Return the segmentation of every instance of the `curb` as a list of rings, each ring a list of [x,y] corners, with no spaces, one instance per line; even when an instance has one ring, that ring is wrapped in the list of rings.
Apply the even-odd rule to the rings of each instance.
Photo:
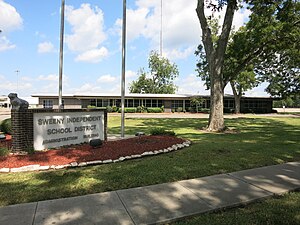
[[[0,173],[9,173],[26,172],[39,171],[56,170],[68,168],[85,167],[93,165],[97,165],[114,163],[121,162],[127,160],[139,158],[156,155],[159,154],[167,153],[181,149],[187,147],[191,145],[191,141],[184,141],[184,142],[180,144],[176,144],[164,149],[152,151],[145,152],[139,155],[136,155],[122,156],[115,160],[111,159],[100,161],[102,160],[98,160],[86,162],[72,162],[68,164],[62,165],[40,166],[39,164],[31,165],[15,168],[0,168]]]

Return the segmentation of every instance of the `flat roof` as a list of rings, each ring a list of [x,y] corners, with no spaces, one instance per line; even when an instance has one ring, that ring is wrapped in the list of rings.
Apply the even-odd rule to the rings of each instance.
[[[147,94],[131,93],[129,94],[125,94],[125,98],[182,98],[201,97],[210,97],[210,95],[188,94]],[[89,94],[63,94],[63,96],[61,97],[68,98],[99,98],[103,97],[110,98],[121,98],[121,94],[103,93],[91,93]],[[53,97],[58,98],[58,94],[33,94],[32,97]],[[257,99],[257,98],[264,99],[273,99],[275,98],[264,96],[262,97],[258,96],[252,97],[254,96],[242,96],[242,98]],[[234,96],[229,94],[225,94],[224,97],[228,97],[233,98]]]

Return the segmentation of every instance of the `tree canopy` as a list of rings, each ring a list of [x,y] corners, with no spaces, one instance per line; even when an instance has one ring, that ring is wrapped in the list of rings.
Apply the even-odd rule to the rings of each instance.
[[[174,94],[177,88],[174,83],[174,79],[179,76],[179,72],[176,64],[172,63],[167,58],[160,56],[157,52],[153,51],[150,54],[148,62],[149,72],[147,73],[143,67],[139,71],[139,76],[137,80],[131,83],[129,89],[130,93],[142,93],[163,94]]]
[[[295,93],[299,92],[299,64],[299,56],[300,30],[299,26],[300,20],[299,6],[300,2],[289,0],[277,0],[273,1],[253,0],[251,1],[244,1],[249,3],[248,7],[252,12],[249,22],[237,32],[233,34],[228,42],[222,67],[222,77],[221,81],[224,89],[228,82],[231,84],[235,97],[240,96],[243,92],[256,86],[259,81],[268,81],[270,84],[266,90],[273,96],[283,96],[287,94]],[[204,43],[204,49],[201,44],[195,53],[199,56],[199,60],[197,64],[197,68],[199,75],[206,83],[209,89],[211,86],[211,77],[208,58]],[[216,35],[216,26],[212,19],[210,19],[211,24],[210,29],[211,36]],[[231,1],[221,1],[225,4]]]

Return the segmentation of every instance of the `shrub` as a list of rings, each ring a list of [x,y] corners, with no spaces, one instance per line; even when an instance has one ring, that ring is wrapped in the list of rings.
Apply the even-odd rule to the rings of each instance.
[[[90,109],[96,109],[107,110],[107,107],[99,107],[88,105],[87,108]]]
[[[143,113],[143,112],[147,111],[143,105],[142,106],[138,106],[137,109],[138,114],[139,113]]]
[[[175,132],[172,130],[166,130],[165,128],[159,127],[158,128],[154,128],[150,130],[150,134],[153,135],[166,135],[175,136]]]
[[[157,108],[153,107],[154,108],[147,108],[147,112],[150,113],[162,113],[162,109],[161,108]]]
[[[111,106],[107,106],[106,109],[108,113],[114,112],[113,111]]]
[[[118,112],[118,107],[114,105],[113,107],[112,105],[112,112]]]
[[[176,110],[176,112],[182,112],[183,110],[183,108],[182,107],[178,107]]]
[[[198,110],[198,112],[205,113],[210,113],[210,109],[202,108]]]
[[[1,131],[7,134],[12,134],[11,119],[9,118],[4,120],[3,120],[0,126]]]
[[[6,148],[0,146],[0,156],[7,156],[9,154],[9,150]]]
[[[137,112],[137,108],[125,108],[124,111],[126,113],[136,113]],[[121,113],[121,110],[123,109],[119,108],[118,112]]]

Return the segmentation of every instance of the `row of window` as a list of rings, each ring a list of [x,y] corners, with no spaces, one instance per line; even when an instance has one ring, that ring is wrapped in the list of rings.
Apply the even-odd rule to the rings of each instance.
[[[252,109],[259,108],[257,109],[267,108],[268,104],[268,102],[266,101],[253,101],[245,100],[243,104],[244,108]]]
[[[153,107],[160,107],[164,106],[165,102],[164,100],[154,99],[125,99],[125,107],[133,107],[144,106],[148,108]],[[90,99],[90,105],[98,107],[114,106],[121,107],[121,99]],[[247,100],[242,101],[242,107],[246,109],[262,109],[268,107],[268,101]],[[176,108],[188,109],[192,107],[189,100],[171,100],[171,109],[178,109]],[[230,99],[224,99],[224,108],[234,109],[235,105],[234,100]],[[53,100],[49,99],[45,99],[43,102],[43,108],[53,109]],[[210,100],[204,100],[196,107],[201,108],[210,108]],[[64,106],[64,99],[63,104]]]
[[[147,107],[161,107],[164,105],[164,101],[163,100],[153,99],[125,99],[125,101],[124,106],[129,108],[132,107],[144,106]],[[121,100],[119,99],[91,99],[90,101],[90,105],[93,106],[99,107],[114,106],[120,107],[121,105]]]

